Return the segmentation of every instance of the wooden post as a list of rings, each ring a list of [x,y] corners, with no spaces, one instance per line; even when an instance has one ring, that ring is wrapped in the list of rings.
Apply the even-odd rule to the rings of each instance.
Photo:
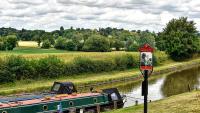
[[[99,104],[95,107],[97,107],[97,113],[100,113],[100,105]]]
[[[76,108],[71,108],[69,111],[69,113],[76,113]]]
[[[188,90],[190,93],[191,89],[190,84],[188,84]]]
[[[114,101],[114,109],[117,109],[117,101]]]
[[[138,100],[136,100],[135,103],[136,107],[138,104]]]

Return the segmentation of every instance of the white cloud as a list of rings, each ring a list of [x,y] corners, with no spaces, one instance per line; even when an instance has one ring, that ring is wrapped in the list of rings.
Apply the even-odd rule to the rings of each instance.
[[[58,29],[61,25],[68,29],[70,26],[79,27],[89,28],[110,27],[115,27],[129,29],[138,29],[145,30],[147,29],[157,31],[161,31],[168,21],[173,18],[177,18],[181,16],[188,16],[190,20],[194,20],[198,29],[200,30],[200,22],[199,18],[200,12],[200,1],[196,0],[1,0],[0,9],[0,27],[14,27],[19,29],[23,28],[32,29],[38,29],[53,30]]]

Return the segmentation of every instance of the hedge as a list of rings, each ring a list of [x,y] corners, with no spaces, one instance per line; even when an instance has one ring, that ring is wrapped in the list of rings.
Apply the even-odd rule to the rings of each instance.
[[[26,79],[50,78],[54,78],[65,75],[66,76],[84,73],[94,73],[110,71],[117,70],[124,70],[130,68],[137,68],[138,66],[138,58],[136,58],[132,55],[130,54],[126,54],[124,55],[117,55],[112,58],[104,59],[100,60],[96,60],[85,57],[78,57],[73,60],[73,61],[69,62],[65,62],[55,56],[50,56],[45,58],[37,59],[27,59],[20,56],[11,56],[0,59],[0,83],[11,82],[13,82],[17,80]]]

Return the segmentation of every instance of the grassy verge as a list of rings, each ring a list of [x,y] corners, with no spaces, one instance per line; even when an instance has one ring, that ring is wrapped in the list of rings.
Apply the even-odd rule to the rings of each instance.
[[[194,92],[185,93],[169,97],[162,100],[151,102],[153,103],[149,103],[148,113],[199,113],[200,111],[200,91],[192,91]],[[107,112],[110,113],[142,113],[143,111],[143,105],[138,105],[140,106],[135,106],[122,109],[111,111]]]
[[[49,90],[50,86],[52,85],[54,81],[70,81],[76,84],[76,85],[87,84],[102,82],[106,81],[110,81],[114,79],[119,79],[137,76],[141,73],[140,72],[138,69],[130,69],[132,70],[118,71],[106,72],[95,74],[82,74],[74,76],[70,76],[60,77],[56,79],[51,79],[33,80],[26,80],[18,81],[14,83],[6,84],[0,86],[0,95],[11,94],[15,93],[30,92],[36,91]],[[190,64],[195,63],[200,63],[200,58],[192,60],[181,62],[176,62],[166,63],[166,64],[162,66],[156,67],[154,69],[155,73],[157,71],[168,69],[174,67],[186,67]]]

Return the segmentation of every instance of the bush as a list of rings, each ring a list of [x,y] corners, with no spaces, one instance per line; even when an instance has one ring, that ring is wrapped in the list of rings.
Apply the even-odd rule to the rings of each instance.
[[[106,52],[110,51],[110,44],[108,40],[104,37],[100,35],[93,35],[87,39],[83,47],[84,52],[85,51],[96,52]]]
[[[32,74],[33,76],[34,71],[33,73],[34,70],[31,65],[29,61],[24,58],[23,58],[19,56],[11,56],[7,58],[5,62],[5,66],[7,69],[11,74],[12,76],[13,74],[16,80],[20,80],[25,78],[29,78]]]
[[[9,82],[13,82],[15,79],[15,75],[14,75],[10,72],[6,66],[5,61],[4,62],[1,58],[0,60],[0,84]]]
[[[6,37],[2,37],[0,40],[0,50],[13,50],[17,45],[17,37],[14,35],[9,35]]]
[[[51,46],[51,44],[49,40],[45,40],[44,42],[43,40],[42,47],[40,48],[49,49]]]
[[[37,71],[37,75],[40,77],[53,78],[58,77],[58,76],[63,74],[64,70],[64,62],[57,58],[58,57],[52,56],[48,56],[50,57],[39,59],[37,62],[37,63],[35,67]]]
[[[121,41],[117,39],[116,39],[113,44],[113,46],[116,50],[117,51],[118,51],[122,48],[124,48],[124,43]]]
[[[28,79],[49,78],[55,78],[64,75],[71,75],[83,73],[95,73],[108,71],[119,70],[124,70],[130,68],[138,68],[138,56],[130,54],[125,54],[121,55],[116,55],[109,58],[99,59],[100,60],[91,59],[88,57],[76,57],[73,61],[69,62],[65,62],[55,56],[50,56],[48,57],[35,60],[28,60],[25,58],[18,56],[11,56],[4,59],[4,60],[0,59],[0,83],[11,82],[16,81],[14,80]],[[162,63],[160,62],[166,61],[167,57],[163,56],[164,52],[159,52],[158,55],[156,51],[154,61],[155,65],[160,64]]]
[[[134,43],[130,45],[127,49],[127,51],[133,51],[138,52],[139,48],[139,45],[138,44],[134,44]]]
[[[137,65],[136,61],[134,60],[132,56],[127,54],[128,55],[124,55],[115,57],[116,69],[119,70],[124,70],[128,68],[132,68],[136,65]]]
[[[56,40],[54,48],[55,47],[57,49],[63,49],[64,51],[66,43],[66,39],[65,39],[61,37],[60,37]]]
[[[6,44],[5,46],[4,42],[0,42],[0,50],[6,50]]]
[[[76,50],[76,44],[72,41],[68,41],[67,43],[66,41],[65,48],[65,49],[69,51],[73,51]]]

